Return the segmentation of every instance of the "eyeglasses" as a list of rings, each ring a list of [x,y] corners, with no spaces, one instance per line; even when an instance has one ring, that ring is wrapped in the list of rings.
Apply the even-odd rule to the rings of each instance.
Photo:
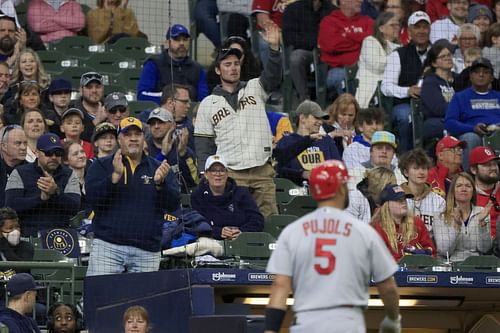
[[[127,112],[127,107],[123,107],[119,106],[120,107],[115,107],[109,110],[108,113],[113,114],[113,115],[117,113],[118,112],[122,113],[122,114]]]
[[[190,102],[190,100],[188,99],[182,99],[174,98],[174,100],[179,102],[183,104],[189,104]]]
[[[490,194],[489,198],[492,202],[494,206],[494,208],[496,212],[500,212],[500,206],[496,198],[493,194]]]
[[[58,157],[62,157],[64,152],[61,150],[56,150],[58,149],[46,152],[44,150],[43,153],[46,157],[51,157],[55,156]]]
[[[209,172],[213,174],[217,174],[222,175],[220,174],[224,174],[228,171],[227,170],[223,168],[221,169],[212,169],[206,170]]]
[[[4,133],[3,131],[1,142],[4,143],[5,143],[5,140],[4,140],[8,132],[9,132],[14,129],[22,129],[22,127],[21,126],[16,124],[11,124],[13,125],[9,125],[4,128]]]

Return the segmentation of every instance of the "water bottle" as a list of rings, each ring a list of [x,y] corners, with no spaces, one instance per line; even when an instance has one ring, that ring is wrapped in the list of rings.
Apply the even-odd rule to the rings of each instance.
[[[304,180],[303,182],[302,191],[302,195],[304,196],[308,196],[309,194],[309,185],[307,180]]]

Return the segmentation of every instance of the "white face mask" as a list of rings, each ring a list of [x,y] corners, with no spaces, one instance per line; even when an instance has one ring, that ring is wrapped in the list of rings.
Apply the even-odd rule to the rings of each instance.
[[[15,246],[19,244],[21,234],[19,229],[15,229],[9,233],[3,233],[3,235],[7,240],[10,245]]]

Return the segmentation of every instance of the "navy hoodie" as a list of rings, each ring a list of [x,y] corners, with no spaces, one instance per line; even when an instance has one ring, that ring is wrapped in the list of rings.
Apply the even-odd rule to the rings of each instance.
[[[160,162],[144,154],[140,163],[133,170],[127,158],[123,157],[124,173],[117,185],[111,182],[111,177],[113,170],[113,155],[98,159],[90,165],[86,178],[86,192],[89,203],[95,214],[92,224],[94,228],[95,237],[114,244],[133,246],[148,251],[155,252],[160,251],[160,245],[164,212],[173,211],[178,208],[180,195],[179,186],[172,170],[168,173],[160,190],[156,189],[153,179],[156,170],[159,166]]]
[[[0,322],[7,326],[9,329],[9,333],[41,333],[37,325],[33,319],[27,316],[21,314],[9,308],[0,309]]]
[[[317,141],[312,140],[309,136],[302,136],[296,133],[292,133],[291,135],[285,136],[278,142],[277,149],[280,150],[295,150],[299,147],[303,147],[302,151],[291,159],[285,158],[281,158],[281,156],[277,156],[278,162],[277,170],[280,177],[289,179],[298,184],[303,184],[302,172],[306,170],[310,170],[316,165],[324,161],[332,159],[340,160],[342,159],[333,139],[328,135]]]
[[[263,230],[264,224],[264,217],[260,212],[252,196],[246,187],[237,186],[235,182],[232,178],[228,178],[224,194],[220,196],[214,196],[210,189],[207,181],[205,179],[191,195],[191,203],[192,207],[206,218],[211,224],[213,237],[217,239],[221,239],[221,232],[223,227],[228,226],[233,226],[237,227],[243,232],[258,232]]]

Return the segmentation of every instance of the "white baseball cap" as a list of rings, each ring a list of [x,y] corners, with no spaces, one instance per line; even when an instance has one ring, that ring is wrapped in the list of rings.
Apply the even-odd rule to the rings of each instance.
[[[206,161],[205,166],[205,171],[207,171],[213,164],[218,163],[225,167],[227,170],[227,165],[223,156],[219,155],[210,155]]]
[[[408,26],[410,26],[414,25],[423,20],[424,21],[425,21],[429,24],[431,24],[431,22],[430,18],[427,13],[426,13],[422,11],[416,11],[409,17],[408,22]]]

